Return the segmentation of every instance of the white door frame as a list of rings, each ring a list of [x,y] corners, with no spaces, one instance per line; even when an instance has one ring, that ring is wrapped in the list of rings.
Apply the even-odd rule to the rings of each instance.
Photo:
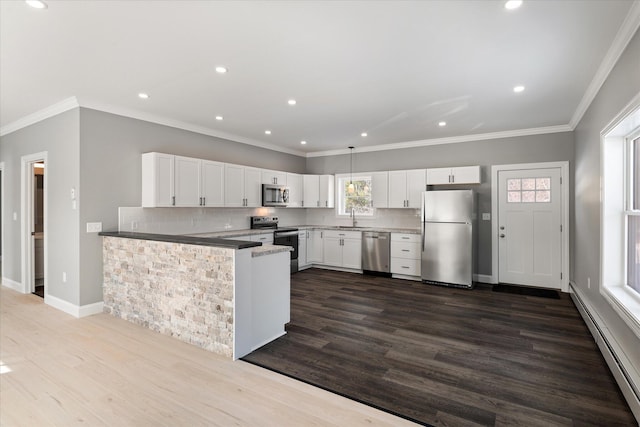
[[[4,252],[5,244],[4,246],[5,236],[5,214],[4,216],[5,208],[5,183],[6,179],[5,172],[5,162],[0,162],[0,220],[0,262],[4,256]],[[1,274],[4,270],[2,268]],[[4,276],[4,274],[1,275]]]
[[[34,249],[33,240],[30,232],[33,215],[33,179],[32,164],[38,161],[45,161],[43,206],[44,218],[44,287],[45,299],[48,294],[48,290],[47,281],[49,277],[48,266],[48,186],[49,167],[48,160],[48,151],[21,156],[21,230],[22,258],[21,256],[22,282],[22,292],[28,294],[35,291],[34,270],[34,261],[33,257]]]
[[[569,272],[570,264],[569,241],[570,228],[569,225],[569,189],[570,185],[569,176],[569,161],[562,161],[558,162],[530,163],[503,165],[493,165],[491,171],[491,200],[492,222],[492,266],[491,283],[499,283],[498,225],[499,221],[498,196],[498,174],[500,171],[560,168],[561,174],[561,194],[562,200],[561,204],[562,216],[562,247],[561,251],[562,255],[561,268],[562,275],[561,288],[562,292],[569,292]]]

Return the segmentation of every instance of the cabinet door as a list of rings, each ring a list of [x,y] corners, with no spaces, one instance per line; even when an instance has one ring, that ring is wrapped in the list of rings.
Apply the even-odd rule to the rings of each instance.
[[[342,266],[346,268],[361,269],[361,250],[362,244],[361,239],[350,239],[346,238],[343,239],[342,256]]]
[[[451,178],[452,172],[451,168],[437,168],[433,169],[427,169],[427,185],[433,185],[450,184],[452,177]]]
[[[225,206],[230,207],[244,207],[244,167],[239,165],[225,164],[225,178],[224,182],[225,188],[224,196],[225,202]]]
[[[154,153],[143,153],[142,158],[142,207],[166,207],[173,206],[174,186],[174,156],[166,154],[152,152]]]
[[[388,208],[402,208],[406,207],[407,193],[406,191],[407,187],[407,175],[406,171],[403,170],[399,171],[389,171],[388,176]]]
[[[307,260],[307,230],[303,230],[298,232],[298,267],[301,268],[308,266],[309,264]]]
[[[289,198],[290,196],[288,207],[301,207],[303,203],[303,176],[299,174],[287,173],[286,180],[287,178],[287,185],[290,191]]]
[[[308,208],[311,207],[319,207],[319,180],[321,178],[317,175],[303,175],[303,206]]]
[[[321,175],[319,178],[319,201],[320,207],[331,208],[335,207],[334,188],[334,175]]]
[[[310,239],[307,243],[307,255],[309,263],[318,263],[322,264],[324,262],[323,253],[323,232],[320,230],[312,230],[309,235],[310,235]]]
[[[342,266],[343,262],[342,263],[343,252],[341,244],[342,240],[341,238],[333,237],[329,237],[325,236],[323,240],[323,263],[326,265],[338,266]]]
[[[371,174],[371,201],[372,207],[377,208],[387,208],[389,204],[388,201],[388,172],[375,172]]]
[[[258,207],[262,205],[261,169],[246,167],[244,177],[244,191],[246,202],[245,206],[250,207]]]
[[[263,184],[287,185],[287,176],[286,172],[275,171],[271,170],[262,170],[261,179]]]
[[[480,166],[468,166],[466,167],[458,167],[452,168],[453,183],[458,184],[477,184],[481,183],[480,174]]]
[[[425,169],[419,169],[415,170],[407,170],[407,195],[408,203],[407,207],[416,209],[421,207],[422,194],[426,189],[426,176]]]
[[[201,196],[203,199],[203,206],[224,206],[224,163],[203,160],[201,163]]]
[[[200,159],[177,156],[175,156],[174,165],[174,180],[175,202],[175,206],[186,207],[200,206]]]

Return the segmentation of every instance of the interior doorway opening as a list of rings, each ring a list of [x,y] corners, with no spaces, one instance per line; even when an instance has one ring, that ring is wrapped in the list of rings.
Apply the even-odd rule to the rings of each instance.
[[[33,206],[32,215],[32,230],[31,234],[33,237],[33,268],[34,286],[33,293],[39,297],[44,298],[44,283],[45,279],[44,270],[44,191],[45,161],[32,163],[33,172],[32,199]]]

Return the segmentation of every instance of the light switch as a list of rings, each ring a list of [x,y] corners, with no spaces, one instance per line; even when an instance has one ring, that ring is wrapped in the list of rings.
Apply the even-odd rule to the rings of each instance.
[[[94,233],[101,232],[102,230],[102,223],[100,222],[95,222],[93,223],[87,223],[86,225],[87,233]]]
[[[482,213],[482,220],[489,221],[491,220],[491,214],[489,213]]]

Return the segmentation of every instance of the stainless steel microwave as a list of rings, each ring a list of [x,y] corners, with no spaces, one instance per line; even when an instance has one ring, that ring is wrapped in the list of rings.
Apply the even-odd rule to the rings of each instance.
[[[262,184],[262,206],[279,207],[286,207],[289,202],[289,188],[283,185],[267,184]]]

